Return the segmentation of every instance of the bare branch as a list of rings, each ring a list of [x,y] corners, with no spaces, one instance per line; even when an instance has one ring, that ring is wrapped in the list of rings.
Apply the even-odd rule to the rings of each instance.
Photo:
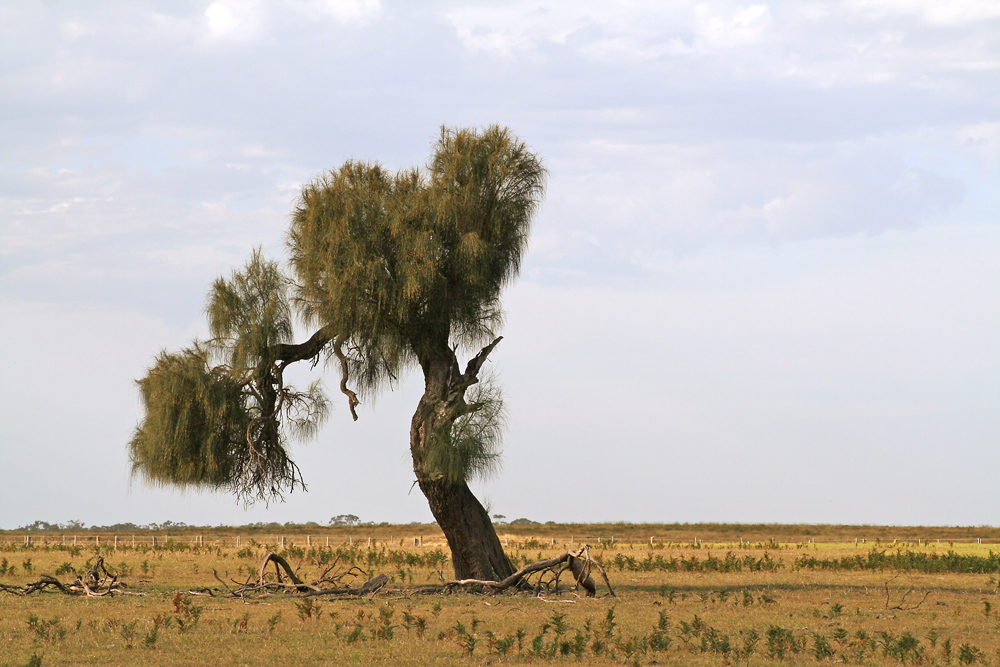
[[[354,392],[348,388],[347,384],[348,380],[348,366],[346,357],[341,349],[342,339],[338,338],[333,340],[333,350],[334,354],[339,360],[341,367],[341,374],[340,389],[348,398],[348,403],[353,418],[356,422],[358,418],[355,408],[359,404],[359,400]]]

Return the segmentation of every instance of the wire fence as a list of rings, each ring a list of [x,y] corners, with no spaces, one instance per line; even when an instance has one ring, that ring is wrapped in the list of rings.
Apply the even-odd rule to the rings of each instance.
[[[401,535],[377,536],[363,535],[312,535],[168,534],[91,534],[7,533],[0,536],[0,544],[21,546],[25,548],[63,546],[99,548],[155,548],[200,547],[241,548],[253,546],[266,546],[278,549],[323,547],[328,548],[369,548],[373,547],[440,548],[448,545],[443,535],[423,536]],[[894,539],[861,537],[844,539],[807,538],[800,540],[755,539],[749,538],[704,540],[698,536],[682,537],[675,536],[623,537],[613,535],[556,537],[518,536],[505,535],[500,538],[505,547],[536,548],[565,546],[571,548],[587,545],[609,548],[629,546],[706,548],[716,546],[764,549],[813,544],[853,544],[864,548],[943,545],[951,547],[957,544],[1000,544],[999,538],[904,538]]]

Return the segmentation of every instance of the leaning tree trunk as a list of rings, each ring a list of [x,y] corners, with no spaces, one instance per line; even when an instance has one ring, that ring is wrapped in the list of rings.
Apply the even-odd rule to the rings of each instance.
[[[460,372],[454,351],[444,345],[420,361],[425,377],[425,390],[411,423],[410,444],[415,472],[419,486],[428,501],[431,511],[445,536],[451,549],[456,578],[500,581],[514,573],[515,569],[504,551],[488,513],[464,481],[452,482],[425,468],[424,461],[428,447],[433,445],[433,437],[443,428],[449,428],[465,407],[464,394],[467,388],[478,381],[478,372],[490,351],[500,341],[499,337],[469,362],[465,373]]]
[[[465,483],[451,484],[427,480],[418,482],[427,499],[434,517],[444,533],[451,550],[456,579],[475,579],[491,581],[501,581],[514,573],[515,569],[504,551],[487,512]]]

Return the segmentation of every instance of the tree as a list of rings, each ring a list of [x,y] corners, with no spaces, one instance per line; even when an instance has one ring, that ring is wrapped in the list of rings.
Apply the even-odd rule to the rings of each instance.
[[[426,384],[411,422],[409,443],[416,480],[450,545],[456,577],[499,581],[514,572],[485,509],[468,487],[469,480],[497,470],[504,413],[498,386],[480,377],[485,362],[502,338],[496,334],[502,322],[501,292],[518,275],[532,220],[542,195],[545,175],[540,159],[508,130],[493,125],[483,130],[443,128],[426,171],[411,169],[392,174],[377,164],[351,161],[305,185],[293,212],[288,242],[293,280],[284,276],[276,263],[255,252],[244,269],[214,283],[206,309],[212,338],[177,353],[162,352],[139,385],[146,413],[129,443],[133,472],[156,484],[189,485],[229,490],[248,501],[274,498],[305,484],[287,449],[289,438],[313,436],[328,414],[329,404],[318,381],[302,392],[284,384],[283,372],[292,362],[325,360],[339,368],[340,386],[355,420],[359,399],[392,387],[403,371],[419,366]],[[292,311],[316,331],[303,343],[293,344]],[[462,370],[458,355],[472,355]]]

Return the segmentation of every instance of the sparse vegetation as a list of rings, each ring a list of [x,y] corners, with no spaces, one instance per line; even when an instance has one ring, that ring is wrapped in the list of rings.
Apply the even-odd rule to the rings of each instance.
[[[130,573],[128,595],[88,600],[45,592],[26,597],[0,594],[0,666],[79,664],[287,664],[290,653],[299,664],[560,664],[809,665],[860,664],[881,667],[919,665],[999,665],[998,573],[987,568],[996,558],[996,546],[941,542],[916,544],[792,543],[767,539],[731,543],[686,540],[604,540],[593,552],[607,567],[618,597],[588,598],[561,585],[559,598],[538,599],[529,593],[490,596],[417,592],[421,587],[440,583],[440,573],[450,569],[449,556],[428,532],[416,546],[397,525],[378,541],[311,545],[301,538],[283,548],[271,537],[207,540],[160,539],[155,547],[103,540],[100,547],[18,542],[0,543],[8,565],[3,584],[18,587],[41,575],[76,576],[104,557],[118,574]],[[298,570],[359,567],[368,575],[382,572],[396,579],[382,593],[354,600],[274,594],[243,600],[228,596],[211,571],[231,586],[255,574],[260,558],[272,549]],[[506,535],[508,553],[518,563],[551,557],[566,548],[541,534]],[[568,534],[566,526],[544,526],[552,536]]]

